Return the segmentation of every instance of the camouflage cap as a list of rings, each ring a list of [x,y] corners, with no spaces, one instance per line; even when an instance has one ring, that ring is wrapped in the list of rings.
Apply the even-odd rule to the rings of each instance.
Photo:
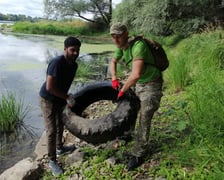
[[[110,27],[110,34],[121,34],[126,31],[127,31],[127,26],[119,22],[114,24]]]

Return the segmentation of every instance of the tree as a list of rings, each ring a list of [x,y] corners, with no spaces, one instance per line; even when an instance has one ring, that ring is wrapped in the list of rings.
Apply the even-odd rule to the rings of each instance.
[[[36,18],[38,17],[33,18],[30,16],[28,16],[20,14],[19,15],[15,14],[9,14],[5,15],[1,13],[0,14],[0,20],[7,21],[37,21],[41,19],[42,18]]]
[[[130,0],[123,0],[122,3],[120,3],[116,8],[114,12],[113,10],[112,22],[119,22],[117,21],[124,23],[130,28],[132,28],[132,23],[136,18],[137,17],[136,12],[140,10],[139,9],[140,7],[134,2],[136,1]],[[140,2],[139,0],[138,4]]]
[[[44,0],[44,11],[46,15],[47,18],[60,19],[71,17],[77,17],[86,20],[86,21],[107,26],[108,26],[111,20],[112,12],[112,0]]]
[[[162,1],[154,0],[123,0],[117,7],[113,15],[113,21],[117,20],[121,21],[125,23],[132,28],[132,31],[145,34],[163,35],[167,36],[168,35],[177,34],[187,36],[193,33],[198,32],[210,24],[216,25],[217,19],[217,9],[224,1],[224,0],[167,0]]]

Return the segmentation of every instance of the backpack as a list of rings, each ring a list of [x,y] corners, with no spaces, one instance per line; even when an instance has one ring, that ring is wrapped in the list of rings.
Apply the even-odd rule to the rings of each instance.
[[[129,45],[130,45],[132,49],[132,47],[136,41],[141,40],[146,42],[148,46],[151,51],[154,58],[155,64],[149,64],[155,66],[157,68],[161,71],[163,71],[167,69],[169,65],[169,61],[166,54],[164,49],[163,49],[162,45],[157,42],[153,40],[144,38],[144,37],[140,35],[129,39]]]

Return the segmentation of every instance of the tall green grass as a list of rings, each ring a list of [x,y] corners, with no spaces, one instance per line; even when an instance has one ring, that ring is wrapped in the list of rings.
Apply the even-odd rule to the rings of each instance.
[[[0,133],[7,133],[14,132],[19,128],[24,126],[23,120],[29,111],[29,107],[24,105],[22,99],[18,100],[16,100],[16,98],[14,94],[10,92],[7,92],[7,94],[1,96],[0,105]]]
[[[179,113],[172,118],[177,119],[184,119],[187,123],[186,129],[182,131],[181,140],[176,141],[176,147],[172,149],[172,156],[174,157],[169,163],[175,164],[176,167],[171,169],[167,167],[159,172],[160,173],[171,179],[179,177],[187,179],[219,179],[224,175],[223,170],[224,155],[220,152],[224,151],[223,143],[224,131],[224,120],[223,116],[224,112],[224,73],[223,69],[224,53],[224,33],[221,29],[215,31],[198,34],[181,41],[175,48],[169,51],[169,55],[172,54],[171,68],[166,72],[165,77],[169,83],[169,88],[175,92],[180,89],[187,94],[186,102],[188,107],[184,110],[186,115]]]
[[[168,49],[168,56],[170,60],[170,66],[168,72],[165,72],[166,79],[173,88],[177,90],[179,89],[183,90],[184,89],[195,82],[200,74],[207,71],[207,68],[211,68],[211,67],[219,69],[223,69],[224,63],[224,53],[223,38],[224,34],[222,30],[218,30],[214,32],[209,32],[201,34],[195,35],[184,40],[183,40],[173,48]]]
[[[209,32],[199,35],[195,35],[189,39],[182,42],[185,45],[178,49],[181,54],[177,57],[187,57],[186,64],[188,64],[186,68],[186,65],[179,68],[183,70],[178,73],[182,80],[187,79],[191,79],[191,84],[186,84],[182,87],[186,88],[190,98],[191,106],[190,112],[192,121],[192,126],[204,137],[213,137],[224,133],[224,117],[223,119],[224,109],[223,107],[224,103],[224,80],[223,76],[224,74],[222,69],[224,56],[224,48],[223,44],[224,32],[222,31],[218,31],[214,32]],[[171,74],[176,74],[177,72],[173,72],[171,68]],[[183,78],[183,72],[187,72]],[[178,65],[175,60],[175,66],[179,66]],[[174,77],[174,82],[176,82]]]

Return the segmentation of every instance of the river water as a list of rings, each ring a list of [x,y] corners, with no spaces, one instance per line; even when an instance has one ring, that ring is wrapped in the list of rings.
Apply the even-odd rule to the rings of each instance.
[[[47,36],[18,35],[6,34],[0,34],[0,96],[8,92],[12,92],[18,100],[23,102],[24,106],[29,106],[30,109],[27,115],[24,119],[24,124],[32,130],[32,136],[26,132],[22,132],[18,135],[12,134],[6,137],[7,143],[3,137],[0,137],[0,174],[6,169],[10,167],[20,160],[24,158],[32,155],[36,144],[44,130],[44,125],[39,104],[39,97],[38,95],[39,89],[45,79],[45,75],[47,64],[46,62],[53,56],[63,53],[63,41],[59,44],[57,37]],[[86,57],[88,59],[88,55],[81,54],[80,56]]]
[[[36,144],[44,129],[44,126],[39,105],[38,96],[38,92],[41,85],[45,78],[46,61],[48,53],[46,52],[60,52],[57,49],[49,46],[48,43],[51,40],[43,37],[21,36],[17,36],[2,34],[0,34],[0,95],[5,94],[8,92],[12,93],[18,100],[23,102],[24,107],[29,107],[29,111],[24,119],[24,123],[32,132],[32,136],[25,131],[21,131],[18,136],[18,134],[11,134],[6,137],[1,137],[0,148],[1,148],[0,161],[0,173],[2,173],[6,168],[10,167],[18,161],[28,156],[32,156],[32,154]]]

